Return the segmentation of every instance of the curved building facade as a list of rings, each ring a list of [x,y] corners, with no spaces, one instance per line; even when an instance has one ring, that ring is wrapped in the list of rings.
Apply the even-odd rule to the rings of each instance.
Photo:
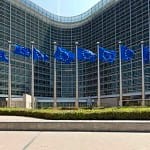
[[[28,0],[0,0],[0,49],[5,50],[8,55],[8,41],[10,40],[15,44],[19,44],[23,46],[31,48],[31,41],[34,40],[35,44],[34,46],[50,56],[50,59],[48,63],[40,62],[35,62],[34,71],[35,93],[38,103],[46,107],[51,105],[53,101],[54,85],[54,59],[53,55],[54,51],[54,47],[53,42],[56,41],[58,45],[69,49],[75,53],[75,42],[78,41],[80,46],[91,50],[96,53],[96,42],[99,41],[101,46],[109,49],[113,49],[119,51],[118,41],[122,41],[123,44],[136,51],[136,55],[132,61],[122,63],[123,95],[124,101],[132,99],[141,99],[142,82],[141,81],[141,54],[140,41],[144,39],[145,45],[149,46],[150,40],[150,0],[102,0],[89,10],[81,15],[72,17],[63,17],[52,14],[46,11]],[[27,58],[11,53],[12,81],[12,97],[22,96],[24,93],[31,94],[31,59]],[[101,84],[100,87],[101,97],[104,103],[110,104],[113,98],[117,101],[119,97],[119,59],[117,54],[117,59],[114,64],[104,63],[100,62],[100,80]],[[67,64],[57,63],[57,92],[58,104],[69,102],[72,106],[74,103],[76,87],[75,80],[75,63]],[[97,63],[79,62],[79,101],[84,103],[89,96],[96,100],[97,96]],[[0,98],[8,97],[8,64],[4,63],[0,63]],[[150,66],[148,64],[144,66],[145,74],[145,84],[146,98],[149,98],[150,92]],[[13,50],[14,46],[13,43],[11,49]]]

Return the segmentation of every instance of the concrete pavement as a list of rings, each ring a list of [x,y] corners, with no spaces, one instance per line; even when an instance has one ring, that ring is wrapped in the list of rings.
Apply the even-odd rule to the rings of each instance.
[[[102,120],[50,120],[38,119],[29,117],[9,116],[0,116],[0,130],[3,131],[76,131],[81,132],[85,131],[89,132],[93,131],[110,132],[150,132],[150,121],[148,120]]]
[[[46,126],[46,122],[50,125],[54,124],[53,126],[57,125],[58,132],[42,132],[38,129],[34,129],[38,131],[0,131],[0,150],[121,150],[150,150],[150,141],[149,143],[150,136],[150,132],[144,133],[144,132],[106,132],[110,130],[108,130],[105,132],[65,132],[60,132],[59,130],[67,125],[71,122],[74,127],[79,126],[81,122],[82,127],[88,128],[103,127],[108,129],[110,123],[112,123],[114,127],[118,129],[118,131],[120,127],[124,125],[124,128],[128,126],[136,128],[143,127],[149,129],[150,127],[149,125],[150,121],[142,121],[142,123],[139,121],[82,121],[74,121],[68,120],[64,121],[60,120],[56,121],[57,120],[48,120],[32,118],[28,117],[6,116],[0,116],[0,123],[1,128],[12,129],[17,130],[22,124],[22,127],[25,123],[27,128],[29,126],[27,125],[42,123],[42,126]],[[93,127],[94,123],[101,123]],[[7,124],[9,128],[5,127]],[[2,124],[5,126],[1,126]],[[136,123],[139,122],[139,124]],[[14,125],[11,124],[14,123]]]
[[[116,132],[84,132],[37,132],[21,131],[23,132],[17,131],[0,131],[0,150],[121,150],[149,150],[150,148],[150,143],[149,141],[150,137],[150,133],[128,133],[122,132],[124,133]]]

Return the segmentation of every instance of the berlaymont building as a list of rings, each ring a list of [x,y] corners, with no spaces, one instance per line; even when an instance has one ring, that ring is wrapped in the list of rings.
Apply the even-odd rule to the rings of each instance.
[[[78,42],[78,46],[86,48],[91,50],[95,53],[97,53],[97,42],[99,42],[102,47],[119,51],[119,40],[123,44],[134,50],[136,54],[132,60],[127,62],[122,62],[122,84],[123,106],[131,103],[139,105],[142,97],[142,91],[141,44],[141,40],[143,40],[145,45],[149,46],[150,40],[150,0],[101,0],[94,6],[83,14],[77,16],[69,17],[58,16],[49,12],[38,6],[29,0],[0,0],[0,49],[5,51],[7,56],[9,47],[8,41],[12,41],[11,50],[13,50],[16,43],[26,47],[31,48],[31,41],[34,41],[34,46],[50,56],[47,63],[38,61],[34,62],[34,95],[36,99],[37,107],[48,107],[53,106],[54,93],[56,93],[57,100],[57,106],[74,106],[76,95],[76,65],[74,61],[70,64],[66,64],[59,62],[56,63],[56,91],[54,92],[54,43],[55,41],[60,46],[75,52],[75,42]],[[118,55],[116,61],[112,64],[100,62],[100,91],[101,105],[108,106],[114,106],[119,104],[119,93],[120,89],[119,76],[119,60]],[[11,91],[12,97],[22,97],[24,93],[31,95],[31,71],[31,59],[13,54],[11,52]],[[97,62],[90,63],[84,61],[78,63],[78,86],[79,106],[83,106],[87,104],[87,100],[90,96],[92,103],[96,104],[98,92],[97,82],[98,84]],[[8,63],[0,62],[0,100],[2,101],[8,97]],[[144,82],[146,104],[149,104],[150,96],[150,64],[144,64]]]

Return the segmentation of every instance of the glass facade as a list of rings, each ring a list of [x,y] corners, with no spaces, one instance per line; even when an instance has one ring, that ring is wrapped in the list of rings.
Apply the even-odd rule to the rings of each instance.
[[[0,49],[5,50],[8,56],[8,41],[11,40],[14,44],[17,43],[23,46],[31,48],[31,41],[34,40],[36,49],[39,49],[50,56],[50,60],[48,63],[40,62],[35,62],[35,70],[34,74],[35,78],[35,97],[53,97],[54,67],[54,57],[53,59],[54,47],[53,42],[56,41],[58,45],[69,49],[75,53],[75,42],[78,41],[80,47],[89,49],[96,53],[96,42],[99,41],[101,46],[118,51],[119,47],[118,42],[121,40],[123,44],[135,50],[136,54],[133,60],[128,62],[122,62],[123,92],[124,96],[134,96],[141,95],[141,58],[140,41],[144,39],[145,45],[149,45],[150,41],[150,0],[103,0],[101,1],[85,13],[75,17],[62,17],[51,14],[34,4],[28,0],[14,0],[13,2],[8,0],[0,0]],[[12,96],[20,96],[24,93],[31,94],[31,58],[27,58],[11,53],[12,79]],[[110,97],[119,97],[119,60],[118,57],[114,64],[104,63],[100,63],[101,98]],[[97,63],[79,62],[79,97],[97,97]],[[75,98],[75,62],[70,64],[57,63],[57,97],[64,98]],[[0,97],[7,97],[8,89],[8,64],[4,63],[0,63]],[[146,96],[150,95],[150,67],[148,63],[145,67],[145,82]],[[13,52],[14,45],[12,45],[12,50]]]

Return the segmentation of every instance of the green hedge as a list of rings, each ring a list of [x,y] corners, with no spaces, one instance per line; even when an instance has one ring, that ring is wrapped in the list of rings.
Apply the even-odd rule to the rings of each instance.
[[[126,107],[124,108],[109,108],[101,109],[83,110],[84,109],[76,110],[55,110],[51,109],[35,110],[24,109],[12,108],[0,108],[0,115],[19,116],[25,116],[39,118],[54,120],[150,120],[150,107]]]

